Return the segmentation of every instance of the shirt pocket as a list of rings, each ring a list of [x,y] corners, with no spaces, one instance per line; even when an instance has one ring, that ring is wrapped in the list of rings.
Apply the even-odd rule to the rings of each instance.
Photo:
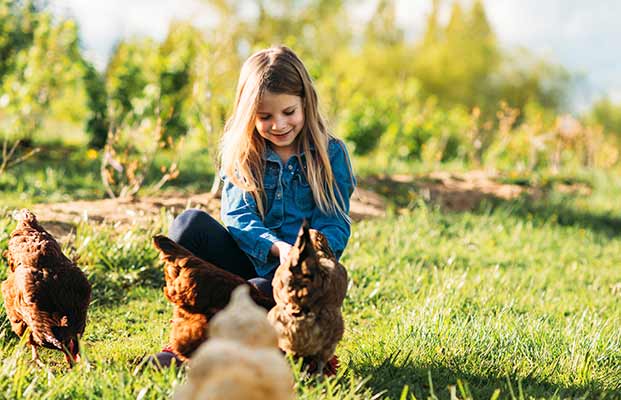
[[[300,174],[296,174],[293,181],[294,185],[294,200],[297,207],[298,208],[303,211],[307,211],[311,209],[315,206],[312,190],[305,177]]]
[[[277,166],[268,165],[265,171],[263,179],[263,185],[265,197],[264,197],[266,201],[264,205],[264,210],[269,210],[274,200],[278,184],[279,171]]]

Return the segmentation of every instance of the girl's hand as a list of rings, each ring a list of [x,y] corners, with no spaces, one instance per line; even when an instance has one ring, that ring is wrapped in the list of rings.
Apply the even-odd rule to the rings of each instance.
[[[287,258],[288,255],[292,247],[291,245],[283,241],[278,241],[274,243],[273,244],[270,250],[270,253],[280,259],[280,264],[283,264]]]

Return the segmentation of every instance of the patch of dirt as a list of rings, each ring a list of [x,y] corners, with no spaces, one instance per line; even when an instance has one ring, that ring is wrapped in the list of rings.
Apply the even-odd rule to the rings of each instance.
[[[458,173],[440,171],[421,176],[405,175],[386,175],[367,178],[363,184],[393,201],[399,207],[409,207],[416,199],[421,198],[428,202],[440,205],[443,210],[460,212],[473,210],[479,207],[482,202],[487,200],[498,201],[510,201],[525,196],[532,200],[537,200],[546,195],[546,191],[552,190],[571,195],[587,196],[591,194],[591,188],[583,183],[556,183],[546,188],[531,185],[527,182],[515,183],[505,183],[503,176],[493,171],[473,170],[468,172]]]
[[[482,201],[491,199],[509,201],[524,195],[534,199],[543,197],[543,189],[535,187],[498,182],[501,178],[497,173],[476,170],[463,173],[434,172],[424,176],[398,175],[373,177],[367,179],[361,184],[368,189],[357,188],[352,196],[350,211],[352,217],[355,221],[386,216],[387,198],[396,203],[407,203],[407,199],[421,196],[425,200],[439,204],[444,209],[454,211],[466,211],[476,209]],[[61,203],[36,205],[32,210],[43,224],[55,235],[63,236],[70,232],[80,221],[87,220],[118,226],[146,226],[159,218],[162,208],[175,215],[190,207],[203,209],[219,218],[220,198],[209,193],[192,195],[169,194],[158,197],[143,197],[136,200],[109,199],[92,201],[76,201]],[[554,190],[581,195],[590,195],[590,188],[583,184],[556,184]]]
[[[510,201],[522,197],[526,197],[531,200],[538,200],[545,196],[547,191],[552,190],[570,195],[585,196],[591,195],[592,189],[584,183],[554,183],[549,187],[545,188],[524,184],[506,183],[502,182],[503,177],[497,173],[489,171],[474,170],[463,173],[434,172],[428,175],[430,181],[418,183],[419,188],[426,196],[426,200],[438,203],[445,209],[455,211],[468,211],[477,208],[483,200],[497,200]]]
[[[219,219],[220,205],[220,196],[208,193],[186,196],[170,194],[159,197],[143,197],[133,200],[109,199],[88,201],[83,200],[51,204],[41,204],[34,206],[32,210],[44,226],[55,236],[65,236],[73,230],[79,222],[86,220],[113,225],[118,227],[147,226],[160,218],[162,207],[175,216],[187,208],[200,208]],[[352,197],[350,214],[354,220],[384,216],[386,207],[384,198],[375,193],[362,189],[356,189]]]
[[[514,200],[524,195],[534,199],[541,198],[543,191],[539,188],[498,182],[499,175],[479,170],[462,173],[434,172],[428,175],[429,180],[418,183],[420,190],[425,199],[440,204],[444,209],[455,211],[466,211],[475,209],[483,200],[503,200],[507,201]]]

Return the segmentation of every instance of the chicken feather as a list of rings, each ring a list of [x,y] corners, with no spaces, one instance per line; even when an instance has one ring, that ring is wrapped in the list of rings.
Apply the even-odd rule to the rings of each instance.
[[[170,343],[173,350],[178,357],[186,361],[198,347],[208,337],[207,330],[208,321],[220,310],[228,304],[232,291],[238,286],[248,284],[244,279],[195,256],[189,251],[164,235],[156,235],[154,239],[154,245],[160,254],[160,258],[163,262],[166,285],[164,292],[165,296],[174,306]],[[265,295],[253,286],[249,286],[250,295],[254,302],[266,310],[271,309],[275,304],[272,298]]]
[[[273,282],[275,306],[268,314],[268,318],[278,333],[280,348],[293,356],[313,360],[317,363],[317,371],[322,371],[324,366],[333,355],[337,344],[343,336],[344,326],[341,309],[347,290],[347,272],[343,265],[339,263],[331,250],[325,237],[321,232],[309,228],[305,221],[300,230],[298,237],[285,262],[277,268]]]
[[[41,346],[62,351],[70,367],[79,357],[79,339],[85,330],[87,309],[90,302],[91,286],[83,272],[70,260],[64,255],[57,241],[38,222],[35,215],[25,209],[15,215],[19,221],[9,240],[8,248],[3,254],[8,261],[9,269],[7,279],[2,282],[2,293],[6,310],[13,330],[20,337],[30,328],[29,342],[33,350],[33,357],[38,363],[37,347]]]
[[[288,363],[277,346],[277,335],[267,318],[267,312],[254,304],[249,295],[249,286],[239,286],[234,290],[229,305],[214,317],[209,326],[210,340],[200,346],[190,362],[187,382],[175,390],[173,400],[197,400],[201,399],[222,400],[293,400],[295,396],[293,377]]]

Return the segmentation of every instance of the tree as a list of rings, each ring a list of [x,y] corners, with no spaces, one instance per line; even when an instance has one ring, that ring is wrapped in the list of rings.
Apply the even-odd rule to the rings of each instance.
[[[365,41],[376,45],[393,46],[402,44],[404,37],[403,30],[398,28],[396,21],[396,6],[394,0],[379,0],[374,14],[367,25],[365,31]]]
[[[3,104],[8,110],[8,114],[12,116],[9,126],[10,134],[17,138],[31,139],[33,134],[39,130],[45,117],[49,114],[51,101],[60,98],[64,92],[80,84],[83,76],[83,69],[80,62],[81,56],[79,48],[77,27],[74,21],[69,19],[56,22],[48,12],[41,12],[33,16],[36,21],[31,44],[15,53],[12,68],[4,77],[2,82]]]
[[[158,45],[152,39],[142,39],[134,38],[117,44],[106,69],[106,90],[108,94],[108,107],[112,124],[118,124],[129,118],[131,123],[145,113],[152,114],[157,105],[160,93],[158,82],[159,75],[158,66]]]
[[[6,75],[14,68],[15,58],[19,52],[31,46],[34,38],[34,33],[37,23],[37,14],[41,12],[41,8],[37,3],[30,1],[6,0],[0,0],[0,85],[2,84],[3,78]]]
[[[453,3],[449,23],[442,29],[438,22],[438,2],[434,1],[432,10],[427,20],[427,29],[417,47],[414,60],[416,75],[421,81],[423,88],[427,93],[437,96],[443,106],[462,104],[472,108],[476,106],[489,109],[497,107],[497,100],[489,97],[492,90],[492,76],[497,69],[501,55],[496,38],[487,18],[483,5],[480,1],[475,1],[471,9],[465,12],[458,1]]]
[[[87,97],[87,106],[91,113],[87,119],[85,128],[90,137],[89,145],[99,149],[105,145],[108,132],[110,128],[110,123],[108,114],[107,101],[108,101],[105,83],[105,80],[102,74],[98,72],[92,64],[84,60],[84,67],[85,71],[84,80]]]
[[[518,49],[510,53],[505,54],[496,73],[492,77],[494,84],[491,97],[505,101],[513,107],[523,110],[529,103],[536,103],[546,109],[553,111],[559,111],[565,104],[570,83],[572,78],[565,68],[559,65],[552,64],[543,59],[536,57],[526,49]]]
[[[602,126],[606,132],[621,137],[621,105],[613,103],[608,97],[601,99],[595,103],[593,105],[587,116],[587,120],[592,123],[598,124]]]
[[[160,108],[164,118],[164,129],[166,136],[179,137],[184,135],[188,132],[187,109],[192,88],[191,76],[193,65],[196,61],[197,53],[201,47],[202,33],[187,23],[174,22],[170,25],[167,37],[160,46],[159,51],[160,60],[158,64],[160,92]]]

